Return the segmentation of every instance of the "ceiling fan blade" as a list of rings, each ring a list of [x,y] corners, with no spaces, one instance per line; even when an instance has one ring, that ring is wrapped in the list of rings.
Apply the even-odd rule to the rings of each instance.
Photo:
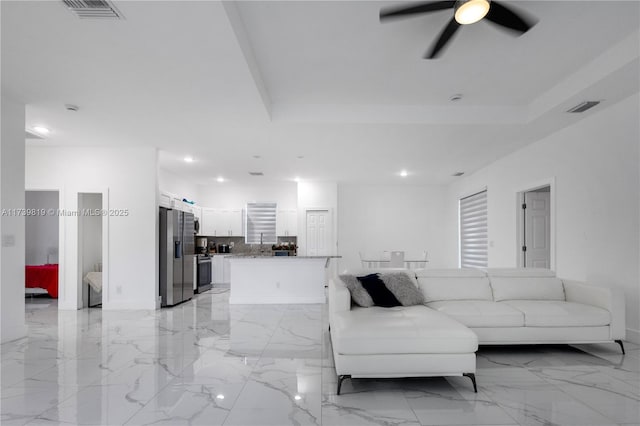
[[[518,32],[522,34],[526,32],[535,25],[536,21],[533,19],[524,17],[524,15],[516,13],[515,11],[495,1],[491,1],[490,8],[485,18],[491,22],[502,27]]]
[[[428,53],[425,55],[425,59],[433,59],[437,57],[445,46],[456,32],[460,26],[460,24],[453,17],[447,25],[443,30],[439,36],[437,40],[432,46]]]
[[[381,21],[388,18],[401,17],[406,15],[410,15],[433,12],[454,7],[455,1],[437,1],[424,3],[414,6],[407,7],[405,6],[382,9],[380,12],[380,19]]]

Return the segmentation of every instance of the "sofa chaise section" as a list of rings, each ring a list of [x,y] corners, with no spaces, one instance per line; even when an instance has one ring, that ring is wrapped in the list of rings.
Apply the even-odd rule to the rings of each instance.
[[[476,363],[475,353],[478,346],[478,339],[472,331],[451,317],[421,305],[415,306],[402,306],[390,308],[374,307],[364,308],[351,305],[351,297],[349,291],[339,279],[330,280],[329,290],[330,330],[335,366],[338,377],[337,395],[345,378],[381,378],[402,377],[465,376],[470,378],[476,391],[475,373]]]

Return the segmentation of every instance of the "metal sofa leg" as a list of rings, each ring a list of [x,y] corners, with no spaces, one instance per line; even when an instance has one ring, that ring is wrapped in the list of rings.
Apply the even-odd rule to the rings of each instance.
[[[340,395],[341,385],[342,387],[342,383],[346,378],[351,379],[351,375],[340,375],[338,376],[337,391],[337,395]]]
[[[623,342],[622,340],[615,340],[615,343],[619,344],[621,348],[623,355],[627,354],[625,352],[625,351],[624,347]]]
[[[475,375],[474,373],[463,373],[463,376],[467,377],[471,380],[473,384],[474,392],[477,393],[477,387]]]

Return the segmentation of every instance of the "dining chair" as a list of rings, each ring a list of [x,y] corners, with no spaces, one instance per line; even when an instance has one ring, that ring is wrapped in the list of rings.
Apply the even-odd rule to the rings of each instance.
[[[405,253],[404,251],[391,251],[390,254],[390,258],[389,265],[387,265],[391,268],[402,268],[406,265],[404,265]]]
[[[359,252],[360,259],[362,268],[373,268],[378,267],[381,259],[380,252]]]
[[[411,251],[406,253],[405,260],[406,266],[408,269],[419,268],[426,268],[428,252],[426,251]]]

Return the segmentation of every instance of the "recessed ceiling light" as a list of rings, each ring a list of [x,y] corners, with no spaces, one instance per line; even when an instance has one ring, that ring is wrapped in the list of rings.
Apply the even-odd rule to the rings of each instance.
[[[71,104],[65,104],[65,109],[69,111],[76,112],[80,109],[79,108],[77,105]]]
[[[401,178],[402,177],[406,177],[408,176],[408,172],[406,170],[402,170],[400,173]]]
[[[189,156],[185,156],[187,157],[184,157],[184,161],[188,163],[192,163],[194,161],[193,157]]]
[[[457,177],[464,175],[464,172],[456,172],[452,174],[452,176]]]
[[[221,400],[225,398],[226,397],[222,394],[218,394],[216,397],[217,399],[221,399]]]
[[[253,158],[256,159],[260,159],[262,158],[261,155],[253,155]]]
[[[448,99],[452,102],[455,102],[460,100],[464,97],[463,96],[462,94],[454,94]]]
[[[50,133],[50,129],[47,128],[43,126],[34,126],[33,129],[36,132],[42,135],[46,135]]]
[[[297,159],[302,159],[305,157],[303,155],[299,155],[298,154]]]
[[[294,398],[296,400],[300,400],[303,398],[299,395],[295,395]]]
[[[223,177],[219,177],[215,180],[217,180],[217,182],[221,183],[225,181]]]

